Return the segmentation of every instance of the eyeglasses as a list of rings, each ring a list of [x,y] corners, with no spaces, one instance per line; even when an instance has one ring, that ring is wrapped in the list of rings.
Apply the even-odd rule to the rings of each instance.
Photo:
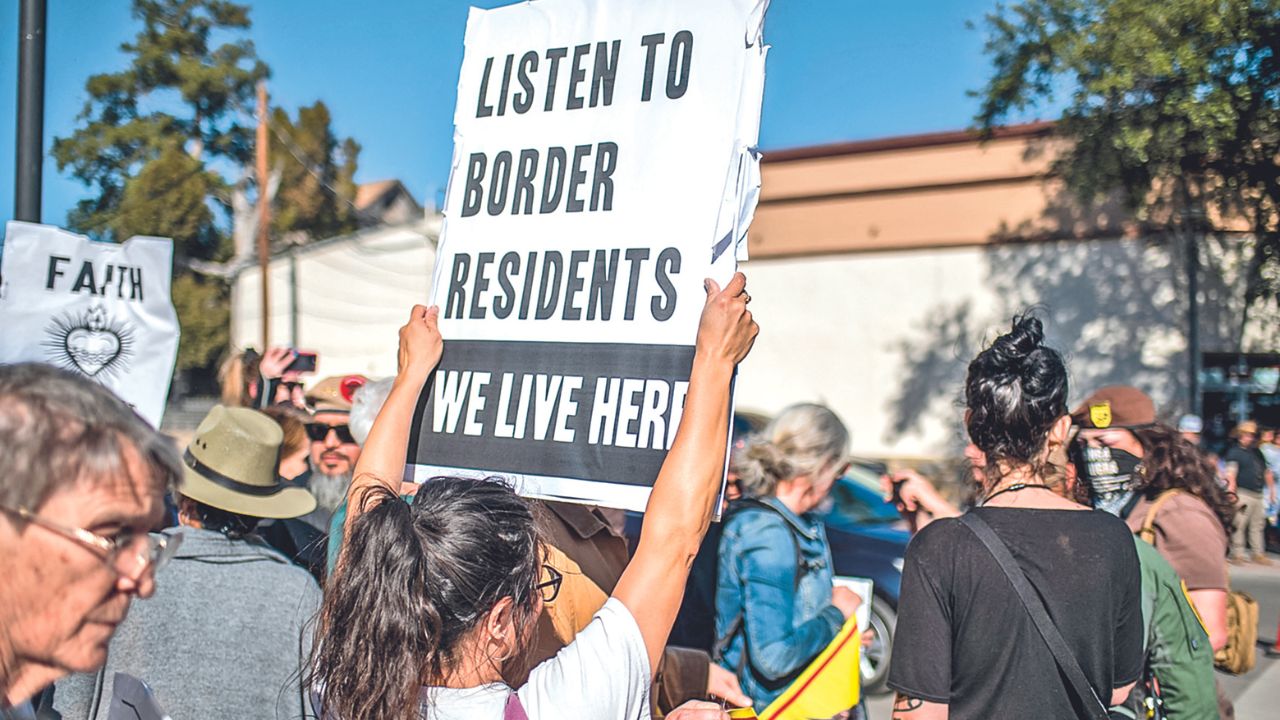
[[[544,564],[542,574],[543,580],[534,586],[534,590],[541,593],[542,599],[545,603],[551,603],[557,598],[561,588],[563,580],[563,575],[552,566]]]
[[[84,529],[66,526],[43,518],[24,508],[14,508],[0,505],[0,510],[7,511],[32,524],[43,528],[79,544],[98,554],[105,564],[124,577],[136,578],[147,569],[159,569],[173,557],[182,541],[182,534],[155,535],[145,532],[123,532],[111,537],[102,536]]]
[[[346,423],[334,425],[322,423],[307,423],[305,427],[307,435],[312,442],[323,442],[327,437],[330,431],[335,433],[340,443],[347,444],[357,444],[355,439],[350,430],[350,426]]]

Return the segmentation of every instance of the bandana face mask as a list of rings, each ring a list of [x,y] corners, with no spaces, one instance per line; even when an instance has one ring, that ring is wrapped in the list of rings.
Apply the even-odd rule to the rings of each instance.
[[[1079,466],[1080,480],[1089,486],[1094,506],[1115,514],[1128,502],[1140,481],[1141,459],[1126,451],[1105,446],[1093,447],[1086,445],[1079,447]]]

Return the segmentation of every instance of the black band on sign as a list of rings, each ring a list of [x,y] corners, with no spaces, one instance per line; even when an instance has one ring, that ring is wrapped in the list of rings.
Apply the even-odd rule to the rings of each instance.
[[[246,484],[224,475],[199,461],[189,449],[185,451],[184,458],[185,464],[207,480],[226,489],[245,494],[264,497],[274,495],[286,488],[278,482],[270,486],[262,486]]]

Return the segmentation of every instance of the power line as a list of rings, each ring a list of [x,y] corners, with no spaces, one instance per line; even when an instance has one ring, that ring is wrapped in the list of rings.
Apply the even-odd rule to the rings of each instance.
[[[350,207],[353,212],[358,212],[359,208],[340,191],[329,183],[315,168],[313,164],[304,158],[305,153],[299,150],[290,139],[277,129],[268,116],[266,124],[269,131],[285,149],[320,185],[331,193],[333,197]],[[232,103],[241,112],[253,117],[254,113],[247,110],[236,98]],[[265,186],[265,179],[260,179],[260,186]]]

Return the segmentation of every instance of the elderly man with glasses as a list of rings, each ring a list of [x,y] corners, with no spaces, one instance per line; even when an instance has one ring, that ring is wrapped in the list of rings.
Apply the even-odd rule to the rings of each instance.
[[[154,569],[171,555],[181,538],[147,534],[163,522],[165,492],[177,482],[182,470],[176,450],[129,407],[98,384],[67,371],[39,364],[0,365],[0,525],[0,687],[0,718],[34,718],[50,684],[70,673],[93,671],[105,662],[110,639],[127,614],[133,597],[149,597],[155,590]]]

